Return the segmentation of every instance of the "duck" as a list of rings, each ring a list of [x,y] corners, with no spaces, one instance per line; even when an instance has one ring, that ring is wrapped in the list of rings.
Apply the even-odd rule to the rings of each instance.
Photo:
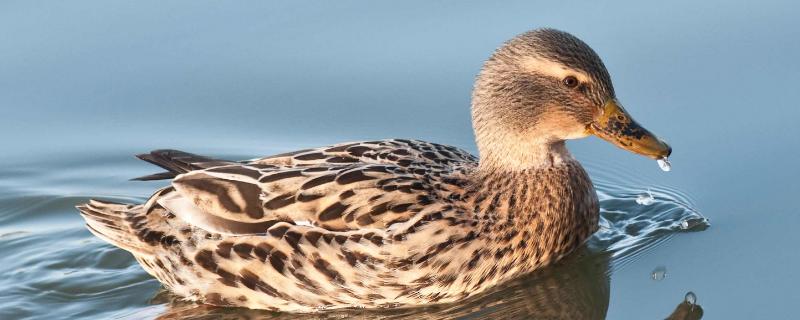
[[[566,141],[594,135],[624,149],[652,159],[667,159],[672,147],[636,122],[617,100],[608,71],[599,56],[582,40],[564,31],[547,28],[525,32],[502,44],[484,63],[475,80],[471,102],[471,116],[479,158],[457,147],[412,139],[391,139],[343,143],[240,161],[218,159],[165,148],[137,156],[166,170],[136,180],[172,180],[141,205],[92,200],[77,206],[90,233],[132,254],[143,269],[180,298],[203,304],[303,313],[346,308],[394,308],[457,302],[557,262],[582,246],[598,228],[599,213],[598,198],[589,175],[566,148]]]

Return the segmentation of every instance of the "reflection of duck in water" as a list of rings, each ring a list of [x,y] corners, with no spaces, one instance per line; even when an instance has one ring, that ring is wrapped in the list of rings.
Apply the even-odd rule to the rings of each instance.
[[[402,308],[387,310],[338,310],[314,315],[312,319],[449,319],[469,316],[478,319],[584,319],[589,320],[605,318],[609,302],[608,253],[591,253],[583,248],[578,253],[567,258],[564,262],[552,267],[539,270],[528,276],[517,279],[493,289],[484,294],[464,300],[456,304],[439,304],[426,307]],[[164,320],[169,319],[307,319],[309,315],[299,315],[238,308],[219,308],[183,302],[162,291],[153,303],[167,303],[167,311],[158,306],[145,316]],[[144,314],[134,314],[132,318],[144,317]]]
[[[618,103],[607,71],[597,54],[580,39],[560,31],[545,29],[526,33],[509,41],[492,55],[478,76],[473,95],[472,114],[480,160],[459,149],[434,143],[396,139],[335,145],[244,162],[214,160],[177,151],[157,151],[140,157],[170,171],[145,179],[173,179],[172,185],[157,192],[144,205],[128,205],[94,201],[79,207],[91,232],[132,253],[146,270],[179,296],[209,304],[288,311],[315,311],[332,308],[401,306],[458,301],[553,263],[582,245],[598,228],[598,198],[587,174],[566,149],[565,140],[596,135],[621,147],[655,159],[669,156],[671,148],[635,122]]]
[[[704,312],[701,306],[697,303],[697,299],[694,293],[690,292],[686,294],[684,301],[679,304],[670,316],[665,319],[668,320],[698,320],[702,318]]]

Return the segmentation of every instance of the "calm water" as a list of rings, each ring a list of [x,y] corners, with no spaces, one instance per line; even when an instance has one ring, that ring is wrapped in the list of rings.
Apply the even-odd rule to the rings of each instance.
[[[583,250],[560,264],[459,304],[376,312],[354,311],[320,315],[316,318],[486,318],[549,318],[568,309],[572,318],[663,319],[675,312],[676,318],[737,319],[795,317],[795,304],[800,298],[800,255],[794,245],[800,241],[800,206],[795,200],[800,190],[800,135],[797,78],[800,73],[800,6],[790,2],[688,1],[648,4],[631,1],[608,4],[538,4],[530,2],[434,4],[420,1],[375,6],[368,2],[289,2],[282,4],[251,2],[201,4],[195,1],[109,3],[105,1],[54,2],[1,1],[0,10],[0,184],[0,318],[304,318],[290,315],[198,306],[178,301],[142,270],[128,253],[106,244],[87,232],[73,206],[91,197],[133,202],[143,201],[160,182],[129,182],[130,178],[154,172],[154,168],[130,155],[164,147],[239,159],[350,140],[409,137],[456,145],[474,151],[468,108],[472,81],[482,62],[499,43],[532,27],[549,26],[572,32],[588,42],[602,56],[613,77],[619,98],[640,122],[670,142],[674,149],[672,173],[661,172],[654,161],[631,155],[594,138],[569,143],[572,151],[591,173],[602,199],[603,228]],[[682,301],[689,290],[697,296],[695,308]]]

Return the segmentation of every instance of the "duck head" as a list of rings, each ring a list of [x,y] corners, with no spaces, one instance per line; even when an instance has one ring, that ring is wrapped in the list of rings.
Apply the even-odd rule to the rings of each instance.
[[[670,155],[671,147],[635,121],[617,100],[609,74],[599,56],[584,42],[568,33],[552,29],[538,29],[520,35],[505,43],[486,61],[475,83],[472,100],[472,118],[481,159],[481,166],[498,166],[522,168],[536,167],[545,163],[558,161],[569,155],[563,141],[594,135],[628,151],[654,159],[664,158]]]

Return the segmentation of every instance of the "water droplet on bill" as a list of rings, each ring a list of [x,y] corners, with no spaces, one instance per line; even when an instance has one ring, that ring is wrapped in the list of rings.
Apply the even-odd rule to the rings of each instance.
[[[651,279],[656,280],[654,281],[659,281],[663,280],[666,276],[667,271],[665,266],[657,266],[651,273]]]
[[[648,189],[646,194],[641,194],[637,196],[636,200],[635,200],[637,204],[644,205],[648,205],[652,204],[655,200],[655,199],[651,191]]]
[[[662,171],[669,172],[671,169],[671,164],[668,159],[667,157],[665,157],[657,159],[657,162]]]

